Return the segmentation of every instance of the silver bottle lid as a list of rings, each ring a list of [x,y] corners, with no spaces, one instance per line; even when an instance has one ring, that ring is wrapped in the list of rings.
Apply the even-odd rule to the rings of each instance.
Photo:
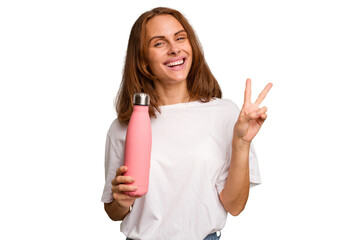
[[[135,93],[133,96],[133,103],[134,105],[149,106],[150,104],[150,98],[149,94],[143,93]]]

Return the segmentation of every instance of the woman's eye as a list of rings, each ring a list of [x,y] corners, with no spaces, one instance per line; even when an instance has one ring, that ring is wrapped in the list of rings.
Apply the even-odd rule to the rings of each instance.
[[[158,42],[153,46],[156,47],[157,47],[163,44],[163,42]]]
[[[177,38],[177,40],[184,40],[186,38],[184,37],[181,37]]]

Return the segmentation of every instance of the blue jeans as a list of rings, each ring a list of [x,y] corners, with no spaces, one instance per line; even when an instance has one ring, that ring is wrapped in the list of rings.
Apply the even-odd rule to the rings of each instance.
[[[206,236],[204,240],[220,240],[221,234],[220,230],[219,232],[219,236],[217,236],[217,232],[215,232]],[[125,239],[127,240],[131,240],[133,239],[127,238]]]
[[[210,234],[207,236],[206,237],[204,240],[220,240],[221,234],[220,230],[219,232],[219,236],[217,236],[217,232],[215,232],[211,234]]]

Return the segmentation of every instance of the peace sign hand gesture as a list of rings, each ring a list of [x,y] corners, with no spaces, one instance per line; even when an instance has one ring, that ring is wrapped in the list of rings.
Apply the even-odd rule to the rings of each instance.
[[[235,122],[233,137],[233,141],[239,142],[247,144],[250,144],[252,140],[256,135],[260,129],[267,117],[267,108],[265,107],[259,108],[259,106],[264,99],[271,88],[272,87],[272,83],[267,84],[263,91],[260,94],[255,103],[251,103],[251,80],[247,78],[244,99],[244,103],[241,110],[236,123]]]

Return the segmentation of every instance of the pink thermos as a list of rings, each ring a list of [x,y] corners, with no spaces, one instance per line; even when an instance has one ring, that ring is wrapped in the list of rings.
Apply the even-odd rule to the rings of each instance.
[[[124,192],[131,196],[141,196],[147,193],[148,189],[150,168],[151,151],[152,139],[150,118],[148,113],[150,101],[149,95],[145,93],[135,93],[133,97],[133,111],[128,125],[125,142],[124,164],[127,168],[127,170],[124,174],[124,176],[132,176],[136,181],[127,185],[133,185],[138,187],[137,191],[129,192]]]

